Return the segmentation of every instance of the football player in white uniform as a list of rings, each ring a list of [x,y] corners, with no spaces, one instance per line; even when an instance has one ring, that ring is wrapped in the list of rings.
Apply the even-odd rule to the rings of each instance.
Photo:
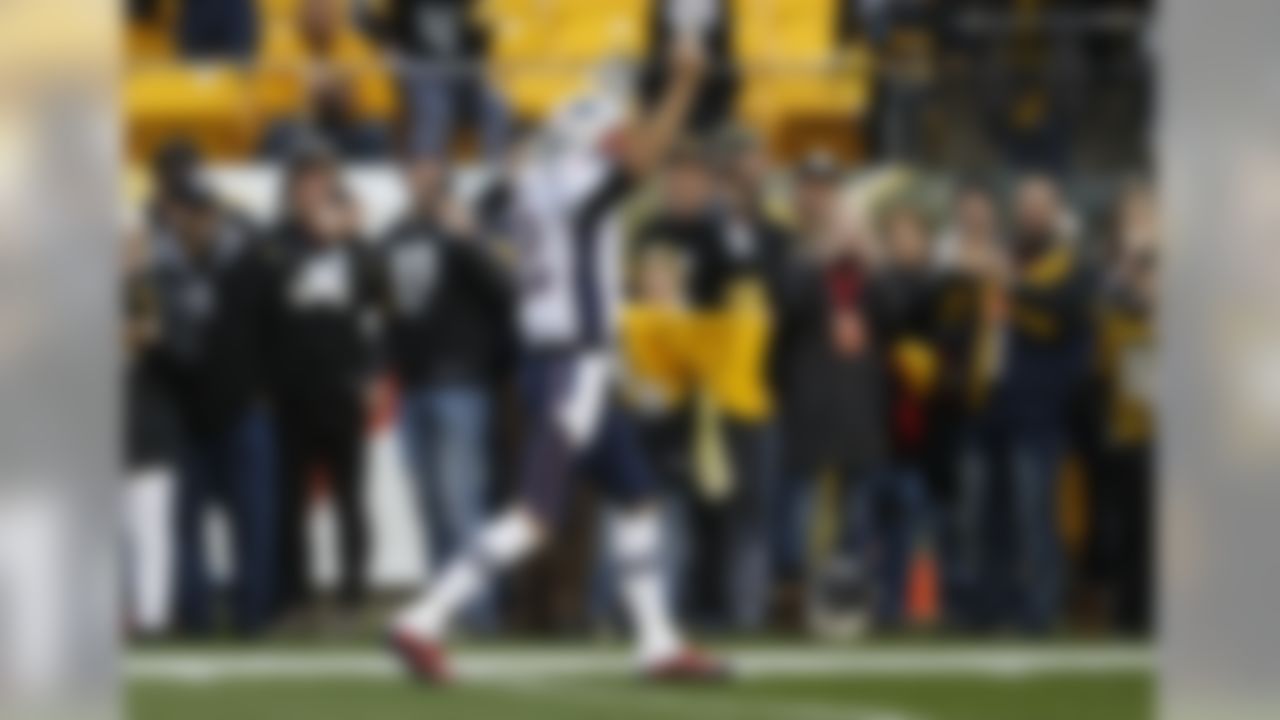
[[[662,680],[697,680],[724,677],[725,666],[685,643],[674,623],[660,566],[661,530],[653,504],[655,485],[625,412],[617,405],[618,373],[614,327],[621,296],[622,251],[618,208],[632,186],[659,162],[682,129],[700,84],[705,62],[696,33],[688,32],[671,53],[671,81],[652,111],[632,114],[630,92],[606,85],[560,109],[514,164],[506,180],[511,224],[516,243],[526,441],[519,467],[519,496],[514,505],[493,519],[470,548],[447,565],[424,594],[395,617],[389,634],[392,647],[415,677],[433,684],[451,677],[443,646],[452,616],[480,592],[491,576],[530,554],[556,524],[574,465],[590,463],[618,508],[611,519],[610,543],[621,584],[620,595],[636,635],[638,663],[646,678]]]

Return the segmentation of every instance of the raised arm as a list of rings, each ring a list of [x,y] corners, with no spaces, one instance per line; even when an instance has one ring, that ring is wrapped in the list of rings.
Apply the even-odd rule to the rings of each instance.
[[[625,147],[624,162],[633,176],[641,177],[648,174],[661,160],[681,133],[702,83],[706,63],[705,54],[699,39],[694,33],[685,33],[673,42],[669,63],[671,67],[670,81],[656,105],[636,123]]]

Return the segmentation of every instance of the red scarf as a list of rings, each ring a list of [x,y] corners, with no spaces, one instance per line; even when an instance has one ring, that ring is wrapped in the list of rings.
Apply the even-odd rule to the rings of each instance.
[[[826,285],[829,301],[838,309],[854,309],[861,304],[865,281],[865,275],[859,263],[851,258],[840,258],[832,263],[825,274]]]

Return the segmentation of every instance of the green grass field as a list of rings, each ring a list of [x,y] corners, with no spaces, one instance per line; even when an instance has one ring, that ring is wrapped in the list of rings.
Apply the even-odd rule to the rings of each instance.
[[[726,651],[742,671],[734,682],[718,687],[651,687],[629,677],[624,653],[590,648],[492,648],[462,653],[458,666],[464,681],[445,689],[424,689],[404,682],[385,658],[366,649],[293,648],[248,652],[224,649],[192,651],[168,649],[136,653],[129,666],[129,717],[141,720],[396,720],[413,718],[567,720],[715,719],[774,720],[1143,720],[1152,717],[1152,682],[1146,650],[1105,646],[999,647],[930,646],[872,647],[849,650],[792,646],[758,645]]]

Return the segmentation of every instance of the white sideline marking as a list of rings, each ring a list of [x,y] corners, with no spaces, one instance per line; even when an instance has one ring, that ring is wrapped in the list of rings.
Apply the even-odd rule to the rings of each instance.
[[[1154,667],[1150,650],[1117,646],[1084,648],[1016,649],[867,649],[839,650],[815,648],[740,650],[725,653],[739,678],[815,677],[826,676],[884,678],[960,675],[1001,679],[1014,679],[1054,674],[1087,675],[1149,671]],[[135,653],[126,660],[125,675],[131,680],[201,683],[241,680],[286,679],[399,679],[402,671],[389,655],[372,651],[222,651],[206,652],[157,650]],[[459,675],[463,680],[520,681],[597,676],[626,676],[635,670],[626,652],[598,650],[463,650],[453,658]]]

